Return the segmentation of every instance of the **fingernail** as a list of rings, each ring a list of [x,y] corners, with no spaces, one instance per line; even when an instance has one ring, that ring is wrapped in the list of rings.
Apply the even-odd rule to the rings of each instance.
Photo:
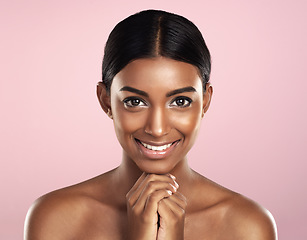
[[[176,178],[174,175],[170,174],[169,175],[174,181]]]
[[[175,181],[174,182],[176,186],[176,188],[179,188],[179,184]]]
[[[168,190],[167,189],[167,193],[170,195],[172,195],[172,191]]]
[[[176,187],[172,185],[171,185],[173,188],[176,193],[178,187]],[[178,185],[178,184],[177,183],[177,185]]]

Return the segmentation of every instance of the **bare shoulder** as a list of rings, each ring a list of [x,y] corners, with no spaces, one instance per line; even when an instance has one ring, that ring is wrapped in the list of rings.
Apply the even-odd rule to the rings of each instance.
[[[232,191],[198,174],[199,189],[193,199],[198,199],[196,203],[193,200],[193,205],[197,207],[195,212],[200,214],[196,214],[197,220],[193,222],[202,222],[198,229],[203,232],[202,236],[206,236],[210,235],[213,239],[256,240],[277,240],[277,234],[275,221],[271,213],[260,205],[248,198],[242,195]]]
[[[50,240],[55,239],[59,240],[64,239],[82,239],[81,235],[84,235],[84,229],[89,229],[93,227],[92,224],[94,216],[95,217],[93,213],[98,211],[102,212],[108,209],[104,207],[103,198],[93,192],[98,192],[98,179],[92,179],[85,182],[69,187],[54,191],[43,196],[38,199],[33,203],[28,212],[25,223],[25,240],[34,240],[43,239]]]
[[[233,194],[233,197],[229,199],[228,205],[228,210],[225,215],[224,219],[226,224],[225,233],[231,234],[234,239],[262,240],[277,240],[277,234],[276,225],[273,217],[271,213],[266,209],[260,205],[253,201],[239,194]]]
[[[73,229],[78,229],[79,222],[78,219],[82,218],[85,212],[86,204],[89,199],[84,196],[77,194],[68,193],[64,190],[59,190],[45,195],[36,200],[30,208],[27,215],[25,225],[25,240],[44,239],[70,239],[70,231]]]

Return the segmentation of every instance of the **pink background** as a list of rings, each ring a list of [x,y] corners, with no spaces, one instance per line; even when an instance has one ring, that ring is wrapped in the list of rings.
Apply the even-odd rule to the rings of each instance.
[[[272,212],[277,222],[280,239],[307,239],[305,227],[307,210],[306,174],[307,162],[306,130],[307,115],[306,111],[307,89],[306,71],[307,47],[307,21],[306,16],[307,2],[303,0],[266,0],[180,1],[110,1],[96,0],[80,1],[1,0],[0,7],[1,42],[0,64],[1,68],[0,95],[1,122],[0,127],[1,192],[0,239],[11,240],[22,239],[24,219],[28,208],[35,199],[44,193],[91,178],[120,164],[121,149],[113,132],[112,123],[100,109],[95,92],[96,82],[100,80],[101,74],[100,70],[104,44],[109,33],[116,23],[132,13],[149,8],[163,9],[184,15],[195,23],[203,33],[213,57],[212,83],[215,89],[211,107],[204,120],[199,138],[190,155],[190,164],[202,174],[223,185],[256,200]]]

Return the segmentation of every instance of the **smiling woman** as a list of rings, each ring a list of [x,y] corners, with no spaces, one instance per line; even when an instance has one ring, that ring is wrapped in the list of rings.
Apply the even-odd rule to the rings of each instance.
[[[273,240],[277,238],[274,220],[269,212],[254,202],[213,182],[191,169],[188,164],[187,154],[196,140],[201,121],[209,107],[213,91],[209,81],[211,64],[209,52],[200,32],[194,24],[180,16],[162,11],[148,10],[131,16],[119,23],[111,33],[106,45],[103,63],[103,80],[97,84],[97,95],[102,108],[113,121],[116,134],[123,151],[122,162],[116,169],[79,184],[47,194],[36,201],[29,211],[26,222],[25,240],[47,239],[126,239],[166,240],[177,239],[222,239]]]
[[[204,110],[209,104],[212,92],[211,86],[203,95],[202,82],[198,74],[197,68],[190,64],[163,57],[158,57],[151,59],[138,59],[130,63],[121,71],[115,76],[111,87],[110,98],[107,97],[101,105],[106,109],[112,109],[115,129],[118,139],[129,161],[133,161],[142,172],[160,174],[166,174],[175,169],[179,162],[186,162],[186,156],[195,141],[196,137]],[[99,95],[103,94],[99,91]]]

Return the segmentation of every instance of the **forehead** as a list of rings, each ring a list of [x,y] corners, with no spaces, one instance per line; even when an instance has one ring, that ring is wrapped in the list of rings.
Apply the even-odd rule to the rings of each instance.
[[[124,86],[128,86],[136,88],[150,92],[150,91],[157,90],[164,92],[175,89],[189,86],[193,86],[197,91],[202,91],[202,82],[199,76],[198,71],[196,67],[190,64],[184,62],[178,61],[172,59],[161,57],[145,59],[138,59],[131,62],[114,77],[111,88],[111,92],[113,91],[117,91]]]

